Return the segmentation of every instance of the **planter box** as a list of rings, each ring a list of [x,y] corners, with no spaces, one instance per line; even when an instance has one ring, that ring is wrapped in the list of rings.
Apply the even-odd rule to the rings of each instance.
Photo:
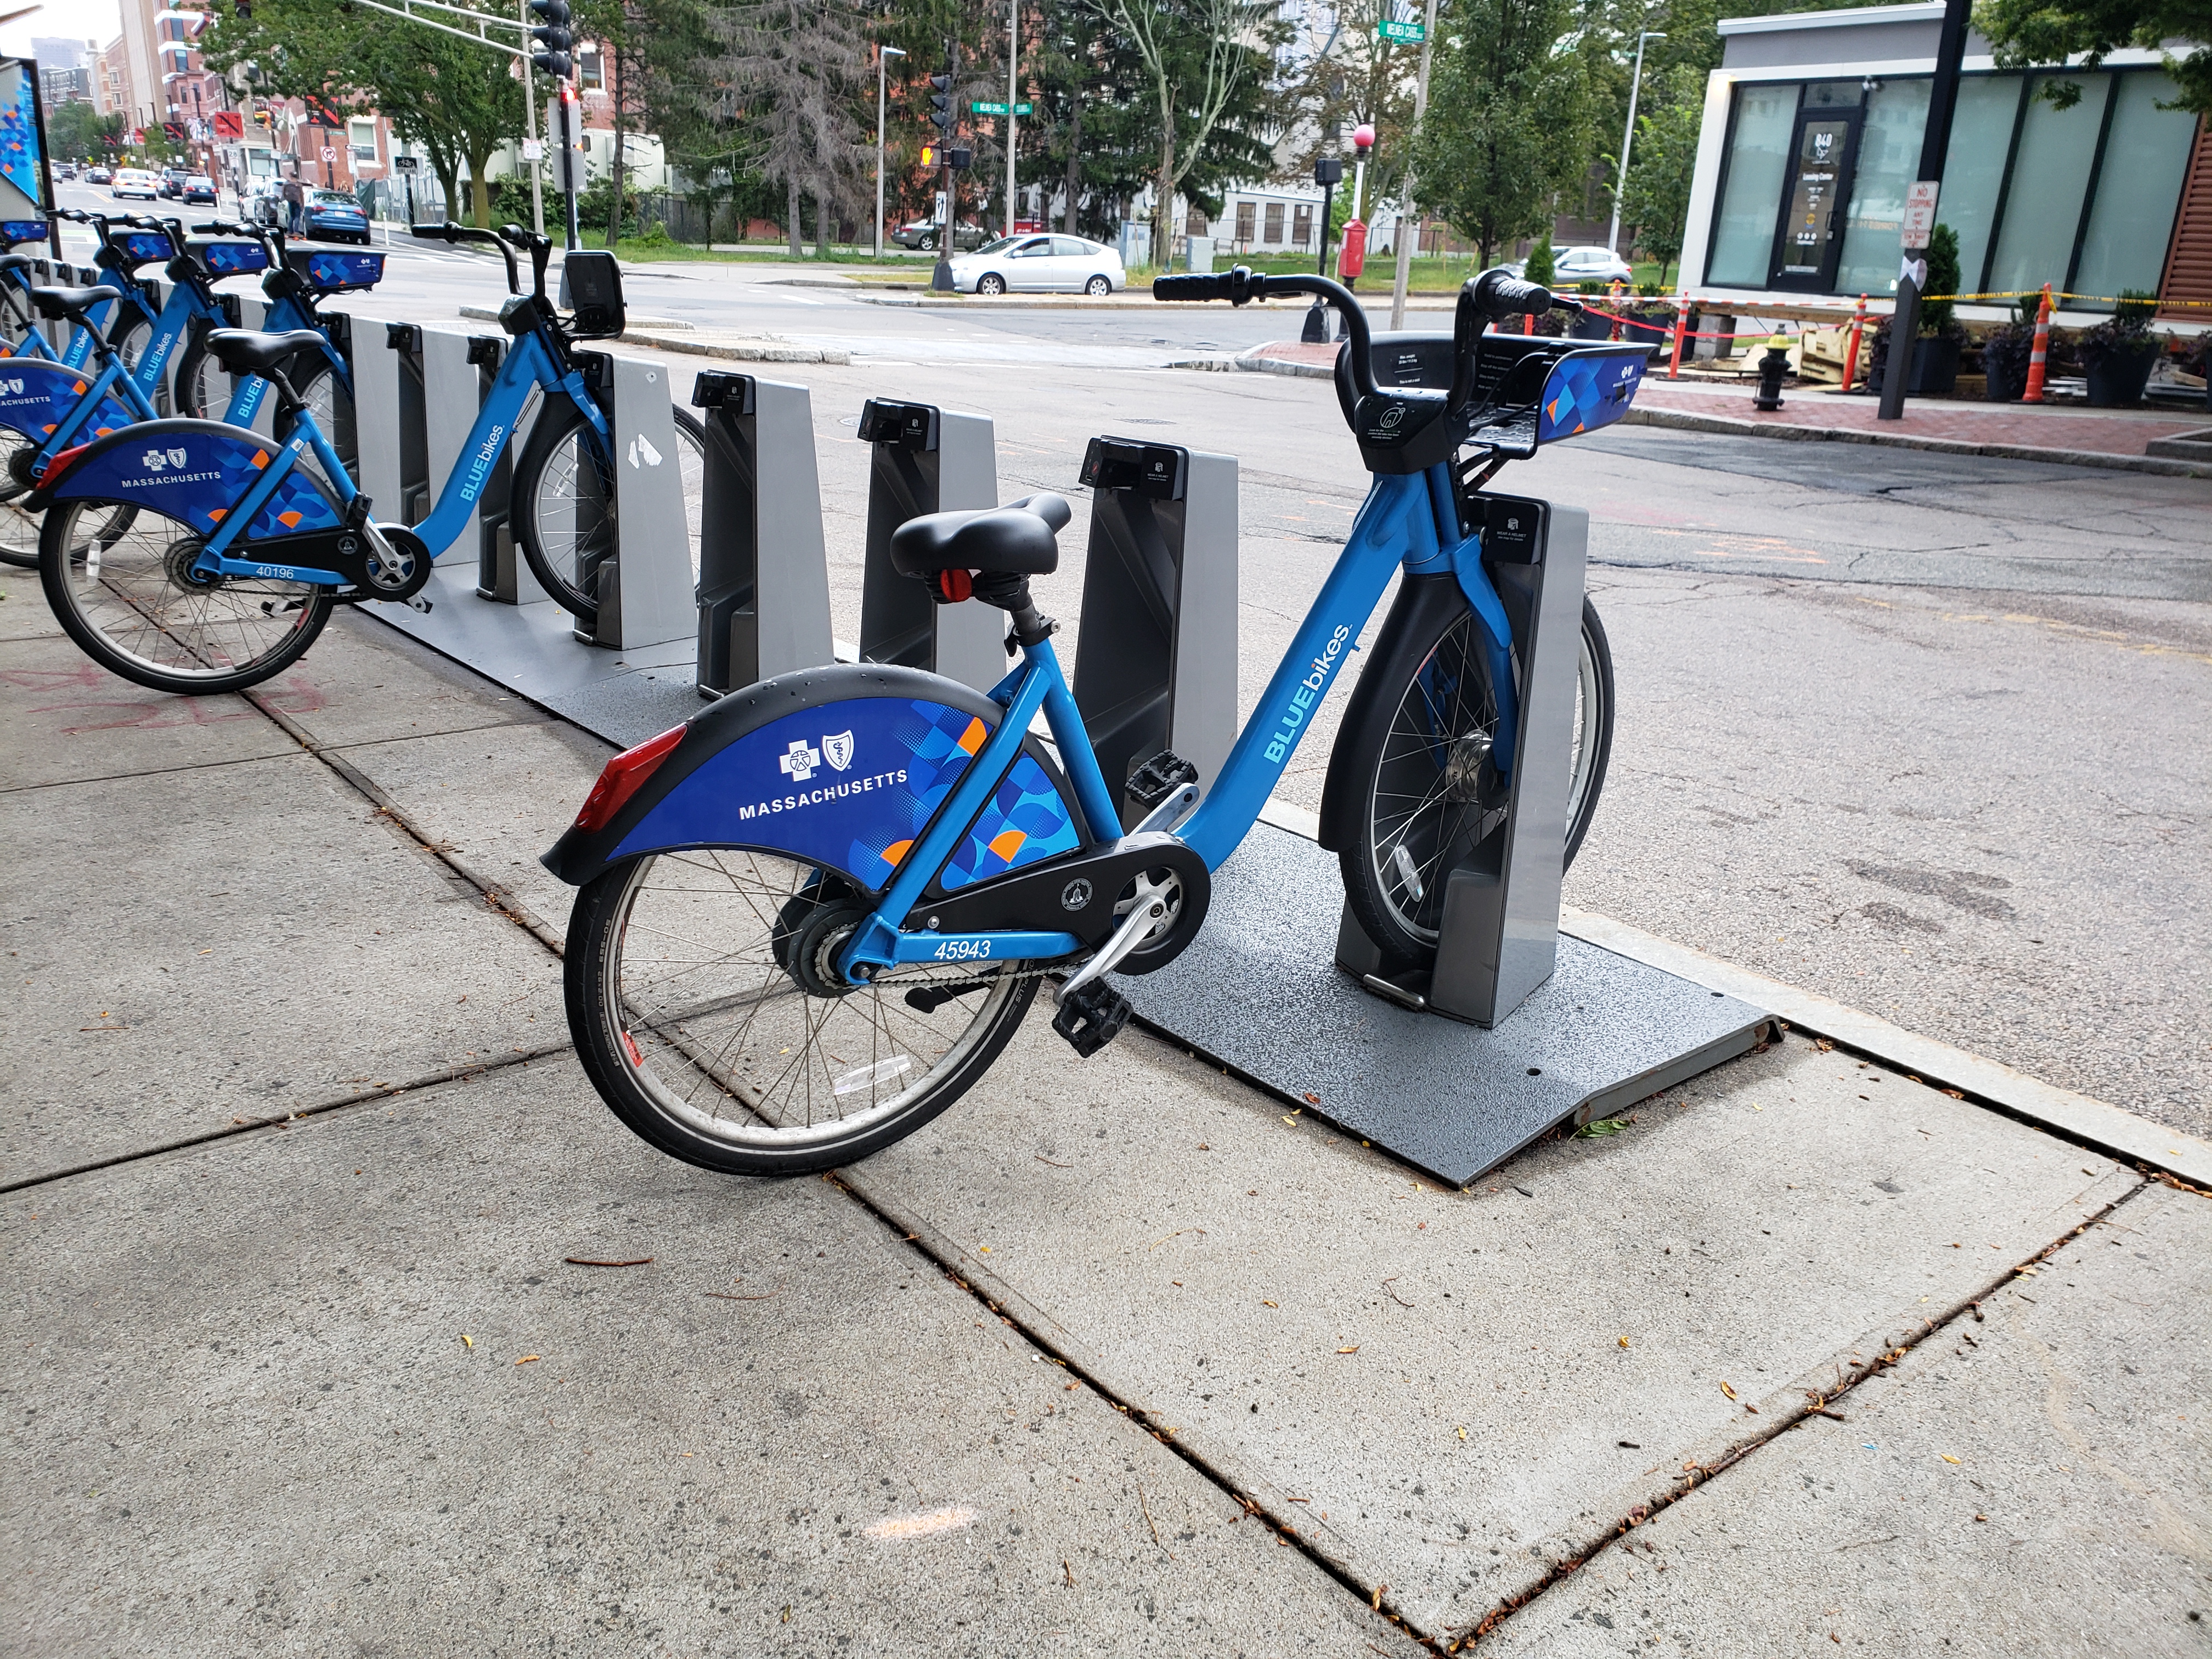
[[[1959,341],[1940,337],[1923,337],[1916,342],[1911,372],[1906,386],[1907,394],[1917,396],[1948,395],[1954,390],[1958,376],[1962,349]],[[1893,358],[1886,358],[1881,374],[1870,380],[1869,389],[1878,393],[1882,388]]]
[[[2146,385],[2158,354],[2155,349],[2137,352],[2104,352],[2093,356],[2083,354],[2088,404],[2100,407],[2135,407],[2142,403]]]

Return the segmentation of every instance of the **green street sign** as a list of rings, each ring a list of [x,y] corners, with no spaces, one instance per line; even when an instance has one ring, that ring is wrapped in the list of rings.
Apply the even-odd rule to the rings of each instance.
[[[1377,24],[1376,33],[1378,39],[1387,41],[1407,44],[1419,44],[1425,39],[1425,25],[1419,21],[1395,21],[1385,20]]]
[[[1011,106],[1004,102],[971,101],[971,113],[981,115],[1003,116],[1010,113],[1026,116],[1031,112],[1033,106],[1028,102],[1016,103]]]

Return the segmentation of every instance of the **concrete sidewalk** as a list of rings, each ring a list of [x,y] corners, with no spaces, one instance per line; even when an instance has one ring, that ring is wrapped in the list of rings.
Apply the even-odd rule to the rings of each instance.
[[[1799,1036],[1640,1106],[1615,1135],[1546,1142],[1468,1191],[1448,1191],[1137,1031],[1079,1066],[1036,1018],[982,1085],[927,1131],[836,1179],[771,1185],[714,1178],[654,1155],[600,1107],[566,1048],[554,951],[570,895],[534,861],[573,812],[608,750],[363,617],[344,615],[291,675],[249,697],[185,704],[73,674],[27,581],[0,577],[18,670],[2,678],[16,1066],[4,1088],[12,1439],[0,1528],[18,1586],[9,1651],[802,1653],[1407,1653],[1497,1644],[1509,1651],[1771,1653],[1865,1640],[1911,1651],[2200,1653],[2208,1613],[2203,1198]]]

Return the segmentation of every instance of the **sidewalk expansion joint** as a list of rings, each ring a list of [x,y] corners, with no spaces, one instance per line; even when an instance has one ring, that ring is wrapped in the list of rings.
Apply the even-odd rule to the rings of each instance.
[[[981,1308],[1168,1450],[1206,1482],[1238,1504],[1246,1519],[1265,1526],[1283,1547],[1291,1548],[1372,1613],[1377,1613],[1433,1655],[1451,1651],[1443,1641],[1414,1627],[1390,1602],[1387,1585],[1364,1587],[1342,1564],[1330,1559],[1290,1524],[1291,1517],[1267,1506],[1192,1448],[1178,1441],[1176,1430],[1148,1408],[1125,1397],[1101,1379],[1097,1366],[1076,1352],[1073,1345],[1048,1334],[1043,1319],[1028,1317],[1020,1308],[996,1300],[970,1280],[976,1269],[923,1235],[922,1224],[905,1219],[857,1187],[845,1170],[827,1170],[821,1178],[847,1195]]]
[[[251,765],[292,758],[283,752],[208,760],[176,766],[135,769],[118,774],[82,775],[0,787],[0,795],[55,790],[142,778],[149,778]]]
[[[0,1182],[0,1194],[12,1194],[111,1168],[151,1159],[214,1142],[283,1127],[290,1124],[385,1101],[430,1087],[461,1081],[570,1051],[573,1045],[565,1041],[528,1049],[517,1049],[509,1056],[459,1064],[410,1079],[292,1110],[247,1119],[237,1119],[223,1127],[100,1158],[10,1182]]]
[[[396,801],[345,758],[345,749],[375,746],[363,744],[339,747],[322,745],[282,710],[272,706],[254,690],[244,694],[255,708],[364,799],[416,848],[483,898],[486,903],[559,959],[564,957],[565,942],[562,934],[528,909],[510,890],[477,874],[453,850],[412,822]]]
[[[2139,1178],[2136,1184],[2029,1256],[2005,1268],[1978,1294],[1965,1297],[1936,1316],[1923,1320],[1922,1329],[1872,1358],[1838,1367],[1834,1388],[1807,1394],[1806,1403],[1787,1415],[1761,1416],[1758,1432],[1727,1445],[1718,1455],[1685,1470],[1673,1486],[1594,1537],[1577,1554],[1555,1563],[1531,1589],[1492,1607],[1473,1628],[1444,1643],[1443,1651],[1454,1654],[1480,1641],[1608,1547],[1817,1414],[1844,1421],[1834,1408],[1866,1380],[1897,1364],[1926,1342],[1942,1334],[1961,1320],[1983,1322],[1982,1304],[2149,1189],[2152,1181]],[[2185,1183],[2168,1180],[2168,1183],[2194,1191]]]

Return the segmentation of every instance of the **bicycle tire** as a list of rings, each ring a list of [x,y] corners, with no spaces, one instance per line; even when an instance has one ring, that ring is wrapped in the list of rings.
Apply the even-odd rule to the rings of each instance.
[[[649,1145],[696,1166],[732,1175],[788,1177],[850,1164],[915,1133],[951,1105],[987,1071],[1025,1017],[1040,981],[1014,963],[989,975],[960,969],[954,982],[970,988],[919,1011],[904,996],[949,973],[934,967],[902,972],[845,994],[825,994],[803,964],[824,961],[865,913],[865,896],[816,868],[769,854],[710,848],[674,854],[641,854],[611,866],[578,891],[567,933],[563,984],[569,1024],[586,1073],[614,1114]],[[866,1101],[853,1115],[816,1122],[817,1104],[842,1114],[840,1103],[866,1091]],[[904,1082],[919,1062],[922,1074],[884,1099],[884,1085]]]
[[[556,394],[542,406],[516,468],[510,503],[510,521],[516,543],[541,588],[588,629],[597,622],[596,570],[615,548],[614,527],[601,511],[586,528],[574,528],[579,499],[575,483],[587,464],[597,476],[592,488],[597,500],[608,500],[613,489],[610,466],[582,414],[568,398]],[[705,428],[689,410],[674,409],[693,581],[698,579],[701,526],[700,501],[705,457]]]
[[[1444,884],[1436,876],[1504,821],[1503,792],[1486,793],[1495,775],[1466,762],[1495,731],[1497,717],[1485,653],[1473,647],[1474,617],[1464,601],[1439,603],[1436,592],[1401,594],[1408,624],[1368,666],[1335,743],[1358,769],[1350,831],[1337,848],[1352,913],[1395,969],[1425,968],[1434,961]],[[1615,704],[1612,659],[1601,621],[1588,598],[1583,599],[1565,862],[1571,866],[1595,817],[1610,754]]]
[[[309,649],[332,613],[332,590],[326,586],[240,579],[190,586],[179,579],[198,533],[148,505],[71,499],[49,507],[41,527],[40,581],[58,622],[88,657],[119,677],[151,689],[190,696],[242,690],[281,673]],[[123,525],[110,541],[77,535],[77,520],[87,510],[110,512],[107,526]]]

